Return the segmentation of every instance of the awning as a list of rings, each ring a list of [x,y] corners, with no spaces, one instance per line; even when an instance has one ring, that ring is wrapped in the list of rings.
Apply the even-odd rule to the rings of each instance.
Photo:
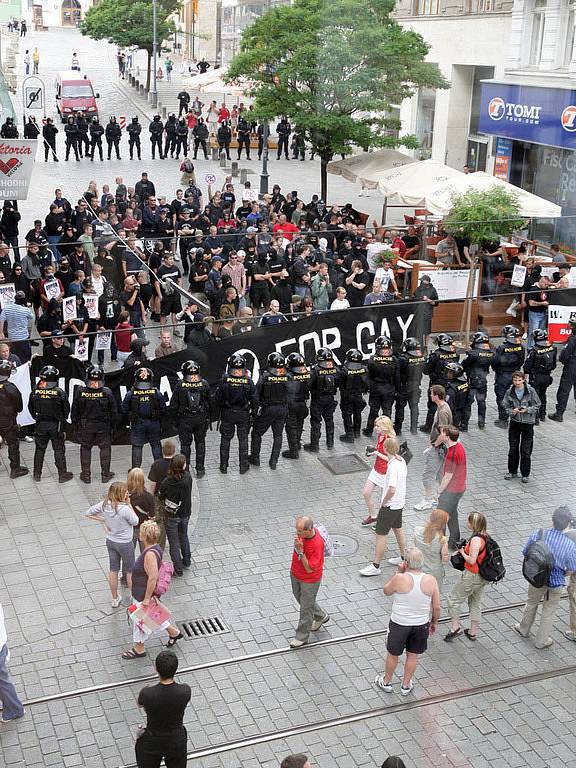
[[[392,169],[382,174],[378,183],[378,188],[386,198],[387,205],[426,208],[426,197],[431,189],[451,179],[461,177],[465,178],[465,174],[451,167],[433,160],[424,160]]]

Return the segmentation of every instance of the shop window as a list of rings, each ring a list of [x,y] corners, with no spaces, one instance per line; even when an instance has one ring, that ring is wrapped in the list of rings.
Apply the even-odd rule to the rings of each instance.
[[[436,93],[434,89],[426,88],[420,88],[418,94],[416,125],[415,133],[420,144],[419,155],[420,159],[427,159],[431,157],[433,140],[434,120]]]
[[[539,66],[541,60],[545,25],[545,17],[547,0],[535,0],[534,8],[532,16],[532,25],[530,45],[529,56],[529,64],[532,66]]]

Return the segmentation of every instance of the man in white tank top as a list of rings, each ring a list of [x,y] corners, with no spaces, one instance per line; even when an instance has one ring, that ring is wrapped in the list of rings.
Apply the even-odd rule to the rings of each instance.
[[[392,678],[398,664],[399,658],[406,650],[406,659],[402,684],[400,690],[401,695],[408,695],[413,689],[412,678],[418,662],[418,656],[426,651],[428,636],[435,632],[440,615],[440,596],[437,582],[434,576],[422,573],[423,555],[419,549],[413,548],[406,553],[405,560],[399,567],[397,573],[384,585],[384,595],[394,595],[387,640],[387,656],[384,675],[376,675],[375,683],[385,692],[394,692]]]

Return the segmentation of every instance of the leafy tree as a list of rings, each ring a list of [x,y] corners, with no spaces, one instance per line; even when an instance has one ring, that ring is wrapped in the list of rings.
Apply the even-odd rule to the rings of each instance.
[[[454,196],[452,200],[452,207],[448,216],[444,216],[444,225],[446,229],[470,238],[472,242],[479,244],[483,241],[498,241],[500,237],[509,237],[516,231],[523,228],[526,222],[520,215],[520,204],[515,194],[497,186],[483,191],[470,190],[466,193]]]
[[[147,51],[148,56],[146,90],[150,88],[151,65],[153,50],[153,5],[151,0],[102,0],[96,5],[89,8],[81,25],[82,34],[97,40],[105,39],[114,44],[123,47],[136,46]],[[159,53],[162,41],[171,35],[175,28],[170,16],[180,7],[180,0],[157,0],[157,43]]]
[[[326,199],[327,179],[327,163],[337,154],[349,154],[354,145],[366,150],[378,147],[418,147],[415,136],[395,137],[401,125],[391,114],[392,107],[411,95],[419,86],[448,87],[436,65],[424,61],[429,48],[419,34],[402,28],[392,16],[395,0],[294,0],[293,5],[272,8],[243,33],[240,49],[228,69],[228,81],[243,77],[253,81],[253,116],[268,121],[285,114],[310,143],[321,160],[322,197]]]

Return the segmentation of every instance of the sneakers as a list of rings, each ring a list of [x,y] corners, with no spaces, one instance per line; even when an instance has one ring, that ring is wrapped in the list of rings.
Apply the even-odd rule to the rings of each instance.
[[[521,479],[521,483],[526,484],[529,482],[529,477],[522,477]]]
[[[423,498],[419,503],[415,504],[413,508],[418,511],[422,511],[433,508],[437,505],[437,500],[433,500],[425,498]]]
[[[367,517],[362,520],[361,525],[365,527],[369,526],[376,522],[378,518],[368,515]]]
[[[550,647],[554,644],[554,642],[552,638],[548,637],[545,642],[541,645],[536,645],[535,643],[534,647],[541,650],[542,649],[546,649]]]
[[[395,566],[399,566],[403,561],[403,558],[398,556],[399,557],[388,558],[388,563]]]
[[[522,637],[525,638],[529,637],[528,636],[522,633],[520,623],[518,623],[513,625],[513,630]]]
[[[511,480],[517,478],[517,474],[515,473],[507,473],[504,475],[504,479],[507,480]]]
[[[388,693],[393,693],[394,689],[392,683],[386,683],[383,675],[377,675],[374,681],[377,686],[382,690]]]
[[[25,708],[21,714],[11,718],[5,719],[4,717],[0,718],[0,722],[5,723],[5,724],[13,721],[21,719],[26,713],[26,712]]]
[[[111,604],[113,608],[117,608],[121,606],[122,602],[122,598],[120,595],[116,598],[113,598]]]
[[[27,443],[32,443],[34,440],[32,436],[28,435],[26,435],[25,437],[24,435],[23,441]]]
[[[370,563],[369,565],[358,571],[361,576],[368,577],[380,575],[381,571],[381,568],[374,565],[374,563]]]
[[[409,695],[412,691],[414,687],[414,684],[411,680],[408,687],[401,686],[400,691],[401,696],[405,696]]]
[[[290,648],[295,649],[296,649],[300,648],[305,645],[307,641],[299,640],[295,638],[290,641]]]
[[[325,624],[330,620],[330,618],[329,614],[325,614],[325,615],[322,619],[313,621],[311,628],[312,631],[317,631]]]

